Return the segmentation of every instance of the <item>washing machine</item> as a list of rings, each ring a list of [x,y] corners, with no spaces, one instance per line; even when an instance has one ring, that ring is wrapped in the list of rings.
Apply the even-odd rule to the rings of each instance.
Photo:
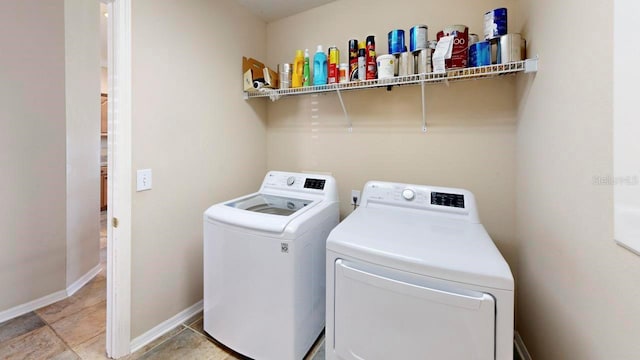
[[[339,206],[335,179],[331,176],[273,171],[267,173],[258,192],[211,206],[204,214],[204,330],[222,344],[242,355],[259,360],[301,360],[323,330],[325,318],[325,270],[326,240],[329,233],[339,223]]]
[[[340,223],[330,234],[327,243],[327,287],[326,360],[377,360],[400,359],[471,360],[513,360],[514,281],[508,265],[479,220],[475,199],[471,192],[460,189],[371,181],[366,184],[362,195],[361,206]]]

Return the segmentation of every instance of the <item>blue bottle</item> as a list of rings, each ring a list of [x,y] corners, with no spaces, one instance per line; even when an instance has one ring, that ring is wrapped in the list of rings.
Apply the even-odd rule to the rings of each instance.
[[[327,84],[328,75],[327,66],[327,55],[323,51],[322,45],[318,45],[316,54],[314,55],[313,78],[313,85],[323,85]]]

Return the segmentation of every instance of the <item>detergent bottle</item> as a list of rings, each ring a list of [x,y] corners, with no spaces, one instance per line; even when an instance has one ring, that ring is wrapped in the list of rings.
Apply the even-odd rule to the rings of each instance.
[[[292,75],[292,88],[297,88],[303,86],[303,76],[304,56],[302,50],[297,50],[296,55],[294,59],[294,63]]]
[[[316,54],[314,55],[313,78],[313,85],[323,85],[327,84],[327,55],[324,53],[322,45],[318,45]]]
[[[310,71],[309,49],[305,49],[304,57],[303,78],[303,86],[310,86],[311,84]]]

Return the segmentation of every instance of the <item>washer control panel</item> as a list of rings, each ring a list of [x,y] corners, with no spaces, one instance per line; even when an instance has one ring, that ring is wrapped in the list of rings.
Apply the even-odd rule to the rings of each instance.
[[[267,174],[263,182],[262,187],[267,188],[283,190],[303,191],[316,193],[326,191],[328,187],[335,187],[333,177],[326,175],[321,175],[297,173],[289,173],[272,171]]]
[[[406,200],[411,201],[415,199],[415,191],[411,189],[407,188],[402,191],[402,197]]]
[[[311,189],[323,190],[325,185],[326,181],[325,179],[307,178],[306,177],[304,185],[304,188]]]

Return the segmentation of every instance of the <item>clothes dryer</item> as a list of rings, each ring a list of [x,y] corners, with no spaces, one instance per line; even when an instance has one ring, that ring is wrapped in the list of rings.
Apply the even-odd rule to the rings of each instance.
[[[446,359],[451,360],[513,360],[514,281],[509,267],[479,220],[475,199],[471,192],[459,189],[371,181],[365,185],[360,206],[330,233],[327,244],[327,289],[326,360]]]

